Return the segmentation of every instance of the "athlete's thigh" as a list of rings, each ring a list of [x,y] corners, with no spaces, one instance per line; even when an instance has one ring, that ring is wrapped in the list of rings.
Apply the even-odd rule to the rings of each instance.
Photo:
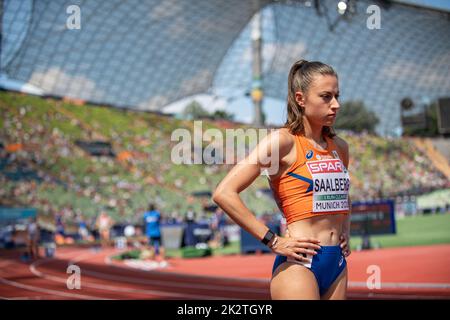
[[[291,299],[312,300],[320,299],[319,289],[314,275],[311,270],[301,265],[295,264],[296,263],[285,262],[278,267],[273,276],[270,285],[271,297],[275,300],[287,300]]]
[[[348,274],[347,267],[345,267],[345,268],[334,282],[327,291],[322,297],[323,300],[345,300],[346,298],[347,290]]]

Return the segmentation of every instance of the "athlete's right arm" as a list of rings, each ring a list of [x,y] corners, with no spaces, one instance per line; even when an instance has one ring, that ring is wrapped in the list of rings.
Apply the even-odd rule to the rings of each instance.
[[[293,139],[279,130],[276,130],[266,136],[248,156],[234,166],[224,179],[218,185],[213,195],[213,201],[219,206],[240,226],[259,240],[262,240],[269,228],[255,217],[255,216],[245,205],[239,197],[239,193],[246,189],[260,174],[261,170],[280,163],[283,158],[289,153],[294,143]],[[309,238],[285,238],[278,236],[278,242],[271,248],[273,252],[302,261],[309,261],[299,254],[315,254],[314,249],[319,249],[318,240]],[[275,152],[275,148],[278,148],[278,152]]]

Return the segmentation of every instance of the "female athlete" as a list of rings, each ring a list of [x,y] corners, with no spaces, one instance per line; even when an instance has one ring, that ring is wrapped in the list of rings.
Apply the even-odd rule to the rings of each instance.
[[[238,224],[269,247],[277,255],[273,266],[270,290],[272,299],[345,299],[347,288],[347,264],[345,258],[349,256],[350,203],[349,192],[350,181],[348,172],[349,154],[347,143],[336,135],[332,127],[340,107],[338,100],[339,95],[338,76],[331,66],[315,61],[299,60],[293,64],[289,73],[288,86],[287,120],[283,128],[273,131],[263,139],[251,153],[242,161],[235,165],[217,187],[213,195],[213,200]],[[267,175],[275,199],[287,222],[288,235],[283,236],[277,235],[255,217],[240,199],[239,193],[249,186],[263,171],[276,164],[278,169]]]

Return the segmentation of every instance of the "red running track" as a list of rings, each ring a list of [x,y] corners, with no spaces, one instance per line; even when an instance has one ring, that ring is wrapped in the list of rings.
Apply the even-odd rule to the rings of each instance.
[[[118,252],[113,250],[96,251],[84,248],[58,248],[56,257],[52,259],[42,259],[29,263],[20,262],[19,252],[0,250],[0,299],[202,299],[269,299],[269,279],[274,256],[270,254],[241,256],[241,255],[187,259],[170,259],[168,268],[149,271],[138,270],[107,258]],[[450,299],[450,244],[414,247],[383,249],[355,252],[348,258],[349,278],[348,299]],[[81,268],[81,290],[68,290],[66,283],[68,278],[67,267],[72,262]],[[368,289],[367,280],[375,269],[380,271],[381,288]]]

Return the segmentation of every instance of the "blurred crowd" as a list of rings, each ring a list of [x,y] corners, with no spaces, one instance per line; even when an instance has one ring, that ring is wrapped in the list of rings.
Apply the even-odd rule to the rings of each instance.
[[[353,178],[351,191],[352,199],[360,201],[388,198],[393,198],[397,196],[414,195],[420,195],[438,189],[450,187],[450,182],[443,173],[433,166],[432,162],[418,149],[410,138],[375,137],[365,133],[357,134],[345,131],[350,147],[351,156],[349,168]]]
[[[135,133],[120,132],[115,129],[109,130],[108,138],[123,151],[115,158],[91,156],[74,144],[74,138],[90,140],[93,135],[79,120],[70,118],[54,110],[48,110],[39,116],[40,121],[36,122],[36,115],[28,116],[39,111],[29,105],[24,105],[17,109],[9,110],[1,109],[3,125],[0,138],[0,206],[20,206],[37,208],[43,216],[48,216],[51,225],[57,218],[63,223],[72,222],[75,226],[84,223],[87,229],[92,229],[100,212],[105,211],[117,220],[138,223],[149,196],[165,211],[163,223],[179,223],[184,222],[188,213],[183,207],[166,207],[172,201],[182,203],[198,201],[194,199],[186,199],[187,190],[203,189],[212,190],[223,172],[218,166],[194,166],[186,173],[167,160],[169,156],[170,130],[163,128]],[[437,189],[450,187],[449,181],[415,145],[406,139],[382,138],[362,133],[343,132],[343,136],[349,142],[351,155],[350,170],[352,177],[351,200],[369,200],[423,193]],[[211,213],[199,212],[196,219],[202,220],[211,218]],[[135,199],[152,190],[151,195],[145,195],[140,203]],[[65,124],[69,129],[61,129]]]

